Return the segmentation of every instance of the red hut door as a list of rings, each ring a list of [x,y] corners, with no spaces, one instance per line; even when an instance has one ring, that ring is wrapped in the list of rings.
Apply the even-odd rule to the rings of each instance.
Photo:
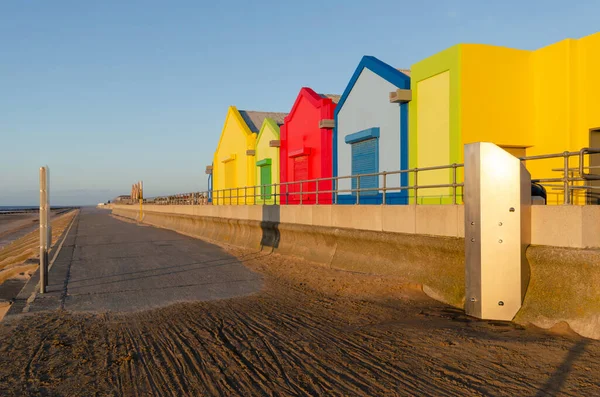
[[[308,156],[299,156],[294,158],[294,181],[298,182],[307,180],[309,179],[308,172]],[[302,188],[300,188],[300,183],[297,183],[292,191],[297,192],[303,191],[302,198],[303,201],[308,198],[305,192],[309,191],[308,183],[302,183]],[[297,194],[291,199],[295,201],[300,201],[300,194]]]

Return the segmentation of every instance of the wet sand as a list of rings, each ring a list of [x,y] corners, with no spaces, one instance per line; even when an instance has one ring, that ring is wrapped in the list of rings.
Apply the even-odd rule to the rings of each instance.
[[[38,213],[26,213],[24,214],[0,214],[0,250],[9,243],[22,236],[17,232],[27,229],[26,233],[37,227],[38,219]]]
[[[0,326],[0,394],[8,396],[36,395],[205,396],[373,396],[426,395],[433,396],[600,395],[600,343],[573,335],[565,328],[560,335],[507,323],[475,320],[456,309],[431,300],[419,288],[398,278],[353,274],[275,255],[229,249],[251,269],[262,274],[266,283],[262,291],[251,296],[210,302],[181,303],[160,309],[129,314],[71,314],[65,311],[55,311],[7,319]]]

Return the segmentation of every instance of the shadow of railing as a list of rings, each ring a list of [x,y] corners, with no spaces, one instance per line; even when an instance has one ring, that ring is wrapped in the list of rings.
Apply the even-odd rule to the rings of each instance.
[[[589,343],[589,340],[581,340],[572,347],[561,365],[556,370],[540,390],[536,393],[535,397],[555,396],[559,395],[572,369],[574,363],[584,352],[586,347]]]

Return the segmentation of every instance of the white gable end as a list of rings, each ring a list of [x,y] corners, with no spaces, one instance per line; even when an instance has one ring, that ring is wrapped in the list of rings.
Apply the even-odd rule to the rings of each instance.
[[[378,146],[379,150],[379,172],[400,170],[400,104],[389,102],[389,93],[398,88],[370,70],[365,68],[361,73],[339,112],[337,122],[337,163],[339,176],[352,175],[351,145],[345,143],[346,136],[370,128],[378,127],[380,134]],[[400,180],[399,175],[387,177],[387,186],[399,186]],[[339,182],[340,189],[349,189],[351,185],[350,178]],[[380,178],[379,186],[383,186],[383,178]]]

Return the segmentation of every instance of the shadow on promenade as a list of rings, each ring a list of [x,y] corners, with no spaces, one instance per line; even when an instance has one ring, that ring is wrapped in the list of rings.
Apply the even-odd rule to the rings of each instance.
[[[280,239],[280,233],[279,229],[280,219],[280,205],[262,205],[262,213],[261,228],[262,232],[261,241],[261,249],[264,247],[271,247],[273,251],[279,247]]]

